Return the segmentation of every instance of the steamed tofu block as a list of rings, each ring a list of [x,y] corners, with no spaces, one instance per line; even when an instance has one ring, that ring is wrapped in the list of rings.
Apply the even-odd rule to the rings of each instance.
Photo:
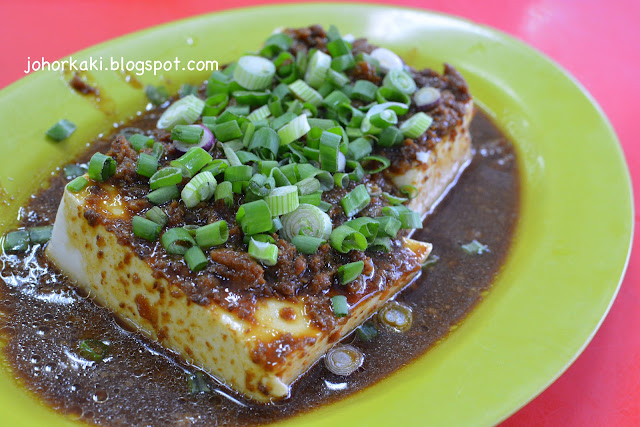
[[[383,291],[361,294],[359,300],[350,301],[350,316],[339,318],[328,328],[317,325],[310,315],[311,302],[304,298],[259,297],[253,299],[243,308],[244,312],[213,302],[207,305],[195,303],[184,289],[189,285],[178,279],[169,280],[151,267],[148,261],[139,257],[131,247],[118,241],[118,237],[104,226],[128,215],[126,206],[115,188],[103,184],[104,192],[99,203],[88,203],[89,189],[78,193],[65,192],[56,219],[53,235],[46,252],[50,259],[98,303],[108,308],[152,339],[177,352],[186,360],[204,369],[230,387],[255,400],[264,401],[288,396],[290,385],[335,343],[369,317],[386,301],[407,285],[420,272],[420,264],[429,254],[432,245],[408,239],[403,240],[402,255],[416,259],[407,269],[398,269],[393,281]],[[369,282],[380,279],[373,272],[369,272]]]

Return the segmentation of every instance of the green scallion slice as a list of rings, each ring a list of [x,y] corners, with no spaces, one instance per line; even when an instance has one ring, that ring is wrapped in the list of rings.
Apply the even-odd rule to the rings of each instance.
[[[183,178],[182,173],[180,168],[172,167],[166,167],[161,169],[156,172],[151,176],[149,181],[150,187],[153,190],[163,187],[173,186],[178,184],[182,182]]]
[[[33,244],[40,244],[45,243],[49,241],[51,237],[53,229],[53,225],[48,225],[44,226],[40,226],[32,227],[28,229],[30,242]]]
[[[394,126],[390,126],[383,130],[379,137],[377,144],[383,147],[390,147],[401,144],[405,139],[405,138],[401,130]]]
[[[358,99],[367,102],[372,102],[375,98],[376,91],[378,88],[375,84],[367,80],[359,80],[355,82],[351,96],[351,98]]]
[[[356,330],[356,334],[360,340],[365,342],[369,342],[375,339],[378,335],[378,331],[375,325],[372,321],[367,321],[358,328]]]
[[[155,156],[148,154],[144,153],[140,153],[137,164],[136,172],[140,175],[147,177],[151,177],[156,173],[158,165],[158,160]]]
[[[238,61],[237,65],[233,73],[234,80],[242,87],[249,90],[261,90],[265,89],[271,85],[276,71],[275,65],[269,60],[258,56],[249,55],[241,57]]]
[[[422,220],[419,214],[403,205],[399,205],[397,206],[388,206],[383,208],[382,214],[387,216],[391,216],[399,220],[401,224],[401,228],[406,229],[413,229],[422,228]]]
[[[232,188],[232,183],[228,181],[224,181],[219,184],[216,188],[214,192],[214,201],[223,200],[226,206],[231,207],[233,204],[234,200]]]
[[[175,125],[171,131],[171,139],[175,141],[179,141],[183,142],[187,144],[196,144],[201,140],[204,130],[201,126],[183,125]]]
[[[280,145],[287,145],[305,135],[310,129],[307,119],[306,115],[302,114],[291,121],[280,129],[279,129],[277,133],[280,139]]]
[[[349,315],[349,308],[346,296],[342,295],[336,295],[331,298],[333,312],[336,317],[343,317]]]
[[[240,205],[236,215],[236,220],[240,225],[245,235],[253,235],[269,231],[272,227],[272,217],[268,204],[263,200],[258,200]]]
[[[295,245],[298,251],[304,254],[312,254],[316,253],[321,245],[327,241],[317,237],[301,235],[297,235],[291,239],[291,243]]]
[[[98,362],[102,361],[108,354],[110,348],[108,344],[102,341],[94,339],[88,339],[80,341],[78,348],[78,352],[82,357],[91,361]]]
[[[191,124],[195,122],[201,114],[204,108],[205,101],[193,95],[189,95],[172,103],[162,114],[157,123],[157,128],[162,129],[170,129],[177,125],[183,124],[181,125]]]
[[[359,212],[367,206],[368,206],[371,201],[370,196],[366,188],[362,183],[356,187],[343,198],[341,200],[341,204],[345,213],[349,218]]]
[[[203,269],[207,266],[207,258],[200,247],[196,246],[193,246],[186,251],[184,255],[185,260],[190,269],[195,272],[199,271]]]
[[[388,109],[376,114],[372,115],[369,119],[372,125],[378,128],[383,129],[393,125],[397,124],[398,120],[396,113],[392,110]]]
[[[298,191],[298,187],[294,185],[285,186],[274,188],[264,199],[268,206],[271,212],[271,215],[275,217],[286,214],[293,211],[298,208],[299,204]]]
[[[194,207],[200,203],[208,200],[213,196],[217,183],[215,177],[209,172],[200,172],[189,181],[181,191],[181,197],[188,209]]]
[[[362,272],[364,268],[364,261],[357,261],[342,265],[338,269],[338,276],[342,285],[347,284],[355,280],[359,277]]]
[[[365,172],[369,174],[374,174],[386,169],[390,166],[390,160],[386,157],[375,155],[368,155],[359,160],[363,166]]]
[[[249,243],[248,252],[251,256],[259,261],[264,265],[268,266],[272,266],[277,263],[278,253],[278,247],[274,244],[266,242],[262,242],[253,238],[252,237]]]
[[[321,187],[320,183],[317,179],[312,177],[308,177],[297,182],[295,185],[298,189],[300,195],[304,195],[311,194],[316,192],[321,191]]]
[[[398,69],[393,69],[388,72],[384,78],[383,85],[397,90],[405,94],[410,95],[416,91],[417,87],[415,82],[411,76],[406,71]]]
[[[55,141],[59,142],[67,138],[76,130],[77,126],[72,122],[65,119],[62,119],[55,124],[47,130],[46,135],[51,139]]]
[[[85,174],[87,170],[83,165],[77,164],[68,164],[70,165],[65,165],[63,169],[64,174],[66,179],[72,179],[81,176]]]
[[[262,56],[271,57],[282,51],[287,51],[292,46],[293,42],[290,36],[284,33],[276,33],[268,37],[260,53]]]
[[[149,241],[155,241],[158,237],[160,233],[162,226],[155,222],[146,218],[139,216],[134,216],[132,220],[132,224],[133,234],[139,237]]]
[[[313,105],[318,106],[322,103],[323,99],[322,95],[315,90],[302,80],[297,80],[288,86],[291,92],[298,98],[305,102],[308,102]]]
[[[139,153],[143,148],[148,148],[152,147],[154,143],[154,139],[148,136],[142,134],[136,133],[137,134],[130,135],[127,139],[133,148]]]
[[[310,58],[307,67],[304,80],[312,87],[318,89],[324,82],[327,76],[327,72],[331,66],[332,57],[317,49]]]
[[[193,176],[213,160],[211,155],[201,147],[192,147],[183,155],[177,159],[170,162],[170,165],[175,168],[179,168],[183,177],[189,178]]]
[[[338,87],[342,88],[349,83],[349,77],[345,74],[340,72],[333,69],[329,69],[327,73],[327,81]]]
[[[163,228],[168,222],[168,217],[166,213],[158,206],[154,206],[149,210],[145,213],[146,218],[158,224]]]
[[[359,160],[368,155],[372,152],[372,144],[365,138],[360,137],[350,142],[348,146],[347,157],[350,160]]]
[[[377,237],[372,240],[368,246],[367,250],[372,251],[378,251],[388,253],[391,249],[391,241],[389,237],[383,236],[385,237]]]
[[[18,230],[7,233],[4,237],[3,246],[4,252],[24,252],[28,250],[30,242],[30,239],[28,230]]]
[[[179,227],[167,230],[161,237],[161,242],[167,253],[174,255],[184,255],[190,247],[196,245],[196,242],[189,232],[184,228]]]
[[[329,216],[316,206],[302,202],[294,211],[282,216],[281,220],[282,224],[281,234],[283,238],[289,241],[293,240],[295,236],[304,235],[319,238],[324,240],[328,239],[331,233],[332,224]]]
[[[269,127],[263,127],[254,132],[248,147],[249,149],[255,151],[260,157],[266,158],[275,159],[280,146],[280,138],[276,132],[276,131]]]
[[[269,105],[264,105],[259,108],[256,109],[247,116],[247,117],[251,122],[255,122],[266,118],[270,116],[272,112]]]
[[[361,217],[354,219],[347,222],[345,224],[364,235],[369,241],[376,237],[378,233],[378,229],[380,224],[375,219],[367,217]]]
[[[222,220],[197,228],[195,231],[195,238],[197,243],[202,249],[206,249],[223,244],[227,241],[229,237],[228,226],[227,222]]]
[[[395,196],[391,194],[386,192],[382,192],[382,197],[386,199],[388,201],[390,205],[399,205],[409,200],[408,198]]]
[[[396,238],[397,234],[403,224],[397,218],[390,216],[384,216],[376,218],[379,224],[377,237],[385,237]]]
[[[172,185],[159,188],[151,192],[146,196],[149,201],[155,205],[159,205],[174,199],[178,198],[180,193],[176,185]]]
[[[103,182],[115,174],[116,170],[116,161],[111,157],[98,152],[91,157],[89,164],[88,174],[90,178],[96,181]]]
[[[368,244],[365,236],[361,233],[344,224],[332,230],[329,240],[331,246],[340,253],[347,253],[352,250],[365,250]]]
[[[419,112],[414,115],[410,118],[401,124],[399,128],[406,137],[414,139],[417,138],[425,132],[429,128],[433,121],[433,119],[429,116],[423,112]]]
[[[229,182],[248,181],[252,176],[253,172],[253,168],[248,165],[241,165],[239,166],[231,166],[225,169],[224,174],[224,180]]]
[[[169,94],[167,90],[164,86],[159,86],[147,85],[144,89],[145,94],[150,102],[157,106],[161,105],[169,99]]]
[[[197,95],[198,93],[198,87],[187,83],[183,83],[180,87],[178,91],[178,94],[181,98],[190,95]]]
[[[215,136],[218,141],[223,142],[230,141],[234,139],[241,138],[243,135],[240,126],[236,120],[226,122],[222,123],[217,123],[214,127],[213,132]]]
[[[66,187],[70,192],[74,193],[78,193],[84,189],[85,188],[86,188],[89,182],[84,176],[78,176],[70,182],[68,183]]]

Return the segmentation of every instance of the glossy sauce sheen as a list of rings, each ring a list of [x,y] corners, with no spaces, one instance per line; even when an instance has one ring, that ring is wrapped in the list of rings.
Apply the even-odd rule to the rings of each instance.
[[[318,363],[293,386],[291,399],[271,405],[250,404],[209,378],[210,393],[190,394],[188,378],[196,369],[176,360],[175,355],[122,327],[110,313],[76,291],[72,284],[42,257],[42,248],[37,246],[25,255],[3,255],[0,288],[2,295],[0,304],[5,356],[14,375],[30,390],[55,409],[91,423],[110,425],[166,425],[259,424],[285,418],[344,397],[373,384],[422,354],[444,336],[482,299],[507,256],[518,214],[519,188],[517,160],[512,146],[482,113],[478,112],[471,128],[475,156],[455,187],[428,219],[425,228],[415,233],[413,238],[433,243],[434,253],[441,259],[434,265],[426,268],[421,277],[396,298],[413,307],[414,321],[410,330],[404,334],[382,331],[374,341],[365,344],[352,335],[345,340],[360,348],[365,354],[364,366],[349,377],[339,377],[328,372],[322,362]],[[33,198],[32,204],[21,211],[21,223],[25,226],[53,224],[64,184],[64,177],[55,177],[50,188]],[[94,338],[110,343],[110,353],[101,363],[84,360],[77,352],[80,340]],[[489,246],[490,252],[479,255],[467,255],[460,246],[475,239]]]

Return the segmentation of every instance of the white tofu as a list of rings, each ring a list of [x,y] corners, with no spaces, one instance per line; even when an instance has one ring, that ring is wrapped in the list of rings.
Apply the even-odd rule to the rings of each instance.
[[[178,353],[186,360],[202,368],[233,389],[252,399],[264,402],[288,396],[291,384],[320,358],[332,345],[367,319],[385,302],[408,284],[419,272],[419,268],[394,283],[385,290],[377,293],[350,307],[350,315],[337,320],[334,330],[323,331],[315,327],[306,312],[304,298],[294,302],[272,297],[257,299],[254,323],[243,319],[214,303],[206,307],[192,302],[177,284],[156,276],[147,262],[135,255],[130,247],[118,244],[116,237],[101,225],[91,226],[85,218],[85,197],[89,194],[85,191],[75,194],[66,190],[58,211],[52,237],[47,249],[48,257],[98,303],[110,309],[153,340]],[[100,206],[92,206],[99,214],[114,217],[128,215],[115,189],[102,184],[108,193]],[[417,260],[424,261],[432,249],[430,244],[405,239],[404,245],[416,254]],[[281,316],[281,309],[289,306],[296,316]],[[264,357],[257,357],[257,348]]]

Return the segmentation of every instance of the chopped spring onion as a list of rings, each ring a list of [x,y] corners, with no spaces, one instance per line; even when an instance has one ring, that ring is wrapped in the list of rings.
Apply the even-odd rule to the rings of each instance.
[[[274,188],[266,198],[264,199],[268,206],[271,212],[271,215],[275,217],[289,213],[297,209],[299,205],[298,191],[298,187],[294,185],[290,185]]]
[[[67,138],[76,130],[77,126],[72,122],[65,119],[62,119],[55,124],[47,130],[46,135],[51,139],[58,142],[63,140]]]
[[[160,86],[156,87],[152,85],[147,85],[144,90],[145,94],[151,103],[157,106],[162,104],[169,99],[169,94],[167,90],[164,86]]]
[[[278,130],[297,117],[293,112],[287,112],[282,115],[274,119],[271,124],[271,128],[277,131]]]
[[[349,315],[349,309],[346,296],[342,295],[336,295],[331,298],[333,312],[336,317],[343,317]],[[332,354],[328,353],[325,357],[332,357]]]
[[[30,242],[30,239],[28,230],[18,230],[7,233],[4,237],[3,246],[4,252],[24,252],[28,250]]]
[[[397,90],[408,95],[412,94],[417,90],[416,84],[412,77],[406,71],[399,69],[393,69],[388,72],[383,81],[383,85]]]
[[[349,143],[348,148],[347,157],[351,160],[359,160],[368,155],[372,152],[372,146],[370,142],[365,138],[357,138]]]
[[[156,173],[158,165],[158,159],[152,155],[144,153],[140,153],[137,164],[136,172],[140,175],[147,177],[151,177]]]
[[[275,33],[268,37],[260,53],[262,56],[271,57],[280,52],[281,51],[287,51],[291,47],[293,42],[290,36],[284,33]]]
[[[263,127],[254,132],[248,147],[249,149],[255,151],[260,156],[264,158],[275,158],[278,152],[280,144],[280,138],[276,132],[271,127]]]
[[[349,173],[349,177],[351,181],[359,182],[363,179],[364,175],[364,170],[360,163],[355,161],[347,161],[346,166],[353,170]]]
[[[229,237],[228,226],[227,222],[222,220],[197,228],[195,231],[195,238],[199,247],[205,249],[225,243]]]
[[[402,197],[398,197],[386,192],[382,192],[382,197],[386,199],[389,203],[391,205],[399,205],[409,200],[407,199],[409,198]]]
[[[29,239],[32,244],[41,244],[46,242],[50,240],[52,233],[53,229],[53,225],[47,225],[45,226],[38,226],[29,228],[28,233],[29,231]]]
[[[255,122],[266,118],[270,116],[272,112],[269,105],[264,105],[259,108],[256,109],[247,116],[247,117],[251,122]]]
[[[196,242],[189,232],[184,228],[179,227],[167,230],[161,237],[161,242],[167,253],[175,255],[184,255],[190,247],[194,246]]]
[[[472,255],[480,255],[486,252],[489,252],[489,249],[487,245],[485,245],[474,239],[474,240],[469,243],[465,244],[461,246],[462,248],[467,254]]]
[[[441,100],[441,94],[439,90],[433,87],[428,87],[428,86],[420,89],[413,94],[413,99],[419,111],[426,111],[433,108],[439,104]]]
[[[247,105],[252,107],[256,107],[265,105],[268,101],[271,95],[270,91],[236,91],[232,93],[233,96],[238,104]]]
[[[390,110],[385,110],[379,113],[372,115],[369,119],[372,125],[382,129],[386,128],[393,125],[397,124],[398,120],[396,113],[392,110],[388,109]]]
[[[164,148],[163,144],[157,142],[153,144],[152,151],[152,155],[158,159],[159,160],[164,154]]]
[[[251,177],[253,173],[253,168],[248,165],[241,165],[239,166],[231,166],[225,169],[224,174],[224,180],[229,182],[248,181]]]
[[[249,90],[263,90],[270,86],[276,71],[275,65],[269,60],[265,58],[257,56],[248,55],[242,57],[238,60],[237,65],[233,73],[234,80],[241,86]]]
[[[223,151],[225,155],[230,166],[238,166],[242,165],[232,146],[229,144],[222,144]]]
[[[306,195],[314,193],[321,191],[321,187],[320,183],[317,179],[312,177],[308,177],[297,182],[295,185],[298,189],[300,195]]]
[[[421,135],[429,128],[433,121],[431,117],[426,114],[422,112],[417,113],[400,125],[400,129],[406,137],[415,139]]]
[[[149,201],[155,205],[159,205],[174,199],[178,198],[180,193],[176,185],[171,185],[169,186],[161,187],[151,192],[146,196]]]
[[[81,191],[85,188],[86,188],[89,182],[84,176],[78,176],[70,182],[68,183],[66,187],[69,191],[73,193],[77,193]]]
[[[372,102],[375,98],[376,91],[378,88],[375,84],[367,80],[359,80],[355,82],[351,95],[351,99],[352,98],[358,99],[367,102]]]
[[[228,181],[224,181],[219,184],[216,188],[214,192],[214,201],[223,200],[226,206],[230,207],[233,205],[234,197],[233,199],[232,183]]]
[[[213,161],[206,166],[200,171],[204,172],[205,171],[210,172],[215,176],[219,174],[224,172],[225,169],[229,167],[229,165],[227,161],[223,159],[214,159]]]
[[[140,216],[134,216],[132,220],[132,224],[133,234],[146,240],[151,241],[155,241],[158,237],[160,233],[162,226],[159,224],[153,221]]]
[[[290,83],[297,79],[298,75],[298,70],[295,63],[295,57],[289,52],[281,52],[275,60],[274,59],[274,64],[276,68],[276,77],[278,81],[285,83]]]
[[[394,69],[398,70],[402,70],[404,67],[404,63],[398,55],[391,51],[385,48],[377,48],[371,52],[370,56],[379,62],[380,67],[383,71],[387,72]]]
[[[378,140],[377,144],[383,147],[390,147],[401,144],[405,138],[401,130],[394,126],[390,126],[383,130]]]
[[[186,251],[184,255],[185,260],[190,269],[195,272],[199,271],[206,267],[207,263],[207,258],[200,247],[196,246],[193,246]]]
[[[222,123],[217,123],[214,127],[213,132],[217,140],[221,142],[226,142],[235,139],[240,138],[243,136],[241,128],[236,120],[233,120]]]
[[[305,195],[300,195],[299,198],[300,203],[309,204],[314,206],[318,206],[321,204],[322,200],[321,199],[322,193],[323,192],[319,191],[317,192]]]
[[[251,256],[259,261],[264,265],[268,266],[272,266],[277,263],[278,253],[278,247],[274,244],[266,242],[262,242],[251,238],[249,243],[248,252]]]
[[[334,374],[342,376],[348,376],[361,367],[364,361],[364,354],[358,349],[351,345],[336,345],[326,353],[324,362],[327,369]],[[340,317],[337,313],[336,316]]]
[[[350,99],[342,91],[336,90],[325,97],[323,101],[323,105],[332,110],[336,110],[338,106],[345,103],[348,104],[350,103]]]
[[[298,235],[293,237],[291,243],[295,245],[298,251],[304,254],[313,254],[317,252],[319,247],[326,241],[322,239],[312,236]]]
[[[322,103],[323,99],[322,95],[312,88],[306,83],[302,80],[297,80],[288,86],[290,91],[298,98],[315,106],[318,106]]]
[[[338,188],[346,188],[350,182],[349,175],[345,173],[337,173],[333,176],[335,184]]]
[[[258,200],[240,205],[236,215],[236,220],[240,225],[245,235],[253,235],[269,231],[272,227],[272,216],[267,203],[263,200]]]
[[[171,137],[173,141],[177,140],[189,144],[195,144],[199,142],[202,137],[204,130],[201,126],[181,125],[176,125],[171,131]]]
[[[371,240],[377,236],[379,226],[379,222],[372,218],[366,217],[361,217],[354,219],[347,222],[345,224],[364,235],[368,240]]]
[[[196,206],[201,202],[209,200],[214,194],[215,189],[217,185],[217,182],[214,176],[209,172],[200,172],[189,181],[181,191],[181,197],[188,209]]]
[[[377,237],[372,240],[367,249],[368,250],[379,251],[387,253],[391,251],[391,241],[389,237]]]
[[[219,71],[214,71],[211,75],[207,82],[206,92],[207,96],[211,96],[217,94],[228,94],[231,80],[230,77]]]
[[[330,172],[344,171],[344,165],[345,159],[344,154],[339,151],[340,145],[341,137],[329,131],[323,131],[320,141],[319,152],[320,165],[323,170]]]
[[[351,53],[351,48],[349,44],[344,39],[340,38],[332,41],[327,44],[327,49],[332,57],[336,57]]]
[[[317,49],[309,59],[309,60],[304,79],[311,87],[318,89],[326,79],[327,73],[331,65],[332,60],[330,56]]]
[[[364,235],[348,226],[343,224],[332,231],[329,240],[331,246],[339,252],[343,253],[347,253],[354,249],[359,250],[365,250],[367,247],[367,240]]]
[[[291,242],[295,236],[302,235],[314,237],[327,240],[331,234],[332,225],[330,217],[324,212],[316,206],[306,203],[301,203],[294,211],[282,216],[281,221],[282,223],[281,236]]]
[[[414,199],[418,194],[418,190],[415,186],[411,185],[404,185],[399,189],[401,193],[406,194],[409,199]]]
[[[411,105],[411,98],[406,94],[400,91],[390,87],[384,86],[379,88],[376,92],[376,99],[379,103],[394,102],[403,104],[407,106]]]
[[[367,321],[358,328],[356,330],[356,334],[360,340],[366,342],[370,342],[378,336],[378,331],[375,325],[372,321]]]
[[[386,157],[375,155],[366,156],[360,160],[363,165],[365,172],[369,174],[374,174],[386,169],[390,166],[390,160]],[[378,166],[370,169],[365,165],[370,165],[371,164],[378,164]]]
[[[327,73],[327,81],[338,87],[342,88],[349,83],[349,77],[345,74],[340,72],[333,69],[329,69]]]
[[[183,176],[180,168],[174,167],[166,167],[161,169],[156,172],[151,176],[149,181],[150,187],[153,190],[163,187],[166,187],[176,185],[182,182]]]
[[[139,153],[143,148],[148,148],[152,147],[154,143],[154,139],[148,136],[138,133],[131,135],[127,138],[132,147]]]
[[[163,228],[168,222],[168,217],[166,213],[158,206],[154,206],[149,210],[145,213],[146,218],[158,224]]]
[[[175,168],[179,168],[183,177],[189,178],[193,176],[213,160],[211,155],[201,147],[192,147],[183,155],[177,159],[170,162],[170,165]]]
[[[277,133],[280,139],[280,145],[287,145],[305,135],[310,129],[307,119],[306,115],[302,114],[291,121],[280,129],[279,129]]]
[[[179,124],[191,124],[195,122],[201,114],[204,108],[205,102],[199,98],[193,95],[189,95],[176,101],[165,110],[157,122],[157,128],[162,129],[170,129]]]
[[[338,274],[340,281],[343,285],[351,282],[355,280],[359,277],[362,272],[364,268],[364,261],[357,261],[342,265],[338,269]]]
[[[109,345],[102,341],[94,339],[87,339],[83,340],[79,343],[78,350],[79,354],[84,358],[91,361],[98,362],[102,361],[109,353]]]
[[[247,191],[251,193],[258,198],[262,198],[267,196],[276,186],[275,179],[272,177],[267,177],[266,175],[259,173],[255,173],[248,182]],[[250,196],[248,192],[246,196]]]
[[[178,91],[178,95],[182,98],[188,95],[197,95],[198,91],[198,87],[197,86],[185,83],[181,85]]]
[[[229,102],[229,95],[226,93],[218,93],[209,97],[205,101],[205,105],[202,112],[202,116],[215,116],[219,115],[227,106]],[[204,123],[204,117],[203,118]]]
[[[332,69],[339,72],[353,68],[355,65],[355,60],[352,54],[350,53],[343,55],[339,56],[332,59],[331,66]]]
[[[111,157],[98,152],[91,157],[89,164],[88,174],[91,179],[102,182],[105,181],[116,173],[116,161]]]
[[[384,215],[393,217],[399,220],[401,224],[401,228],[406,229],[413,229],[422,228],[422,221],[420,215],[416,212],[410,209],[403,205],[399,205],[397,206],[388,206],[383,208],[382,213]]]
[[[377,316],[378,323],[391,330],[397,332],[405,332],[409,330],[412,324],[413,317],[411,308],[405,304],[394,301],[389,301],[378,311]]]
[[[367,206],[368,206],[371,201],[370,196],[366,188],[362,183],[356,187],[343,198],[341,200],[341,204],[345,213],[349,218],[359,212]]]

